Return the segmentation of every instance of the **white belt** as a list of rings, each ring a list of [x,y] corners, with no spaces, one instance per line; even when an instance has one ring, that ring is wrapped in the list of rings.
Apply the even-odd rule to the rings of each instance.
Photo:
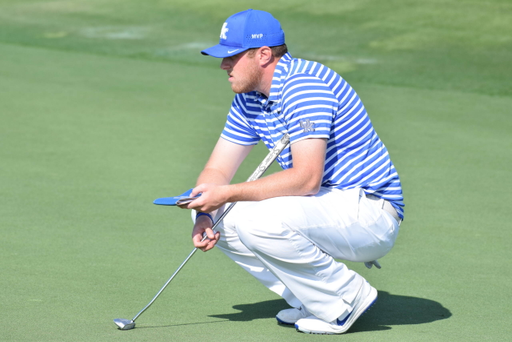
[[[376,196],[370,194],[366,194],[366,197],[371,200],[378,201],[382,201],[382,206],[381,208],[390,214],[391,214],[394,219],[400,224],[401,220],[396,210],[389,201],[383,199]]]

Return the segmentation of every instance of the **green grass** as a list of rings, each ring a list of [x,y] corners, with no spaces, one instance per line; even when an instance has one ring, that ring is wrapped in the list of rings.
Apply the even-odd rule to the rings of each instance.
[[[279,2],[266,0],[259,2],[257,8],[270,10],[280,20],[287,34],[287,41],[294,54],[324,62],[343,73],[345,77],[355,81],[438,90],[452,90],[499,95],[512,95],[512,88],[508,79],[512,76],[508,62],[512,59],[512,23],[505,14],[512,10],[510,1],[484,1],[462,0],[421,2],[409,0],[375,1],[307,1]],[[0,5],[0,41],[18,44],[92,53],[197,64],[212,65],[211,61],[201,56],[197,51],[216,42],[220,23],[232,13],[254,6],[251,1],[186,1],[182,0],[152,1],[91,0],[71,1],[4,1]]]
[[[0,305],[2,309],[2,341],[262,341],[300,341],[320,338],[353,341],[500,341],[509,338],[511,276],[508,265],[511,215],[508,206],[512,140],[511,37],[512,24],[506,15],[512,5],[506,1],[434,1],[426,3],[411,1],[286,1],[262,1],[257,8],[271,10],[286,30],[292,55],[320,60],[339,71],[358,90],[401,176],[405,192],[406,216],[395,249],[381,261],[383,270],[367,270],[360,264],[348,264],[379,289],[379,302],[344,336],[314,337],[275,324],[273,315],[287,305],[218,252],[198,253],[149,310],[139,318],[135,331],[116,331],[112,318],[132,318],[153,296],[191,251],[189,212],[150,204],[154,199],[181,192],[193,184],[221,130],[233,95],[216,60],[199,55],[198,50],[216,42],[221,23],[232,13],[253,6],[248,1],[5,1],[0,2]],[[244,181],[267,152],[259,146],[243,165],[235,180]]]

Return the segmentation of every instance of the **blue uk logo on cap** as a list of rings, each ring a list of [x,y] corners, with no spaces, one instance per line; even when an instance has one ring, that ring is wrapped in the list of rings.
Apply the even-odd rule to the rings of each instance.
[[[228,18],[221,28],[219,44],[200,52],[204,55],[208,55],[219,58],[229,57],[240,53],[252,48],[258,48],[264,46],[274,47],[285,44],[285,35],[278,20],[273,17],[270,13],[257,10],[250,9],[234,14]]]

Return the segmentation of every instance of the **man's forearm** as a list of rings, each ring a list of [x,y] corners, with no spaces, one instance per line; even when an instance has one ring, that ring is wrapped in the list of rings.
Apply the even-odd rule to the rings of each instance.
[[[297,169],[293,168],[281,171],[252,182],[234,184],[226,186],[227,197],[229,202],[244,201],[258,201],[274,197],[289,196],[297,196],[314,195],[319,191],[321,183],[321,178],[306,174]]]
[[[323,177],[326,143],[325,139],[306,139],[292,145],[291,149],[294,156],[293,167],[254,181],[236,184],[229,184],[234,174],[230,173],[236,168],[230,167],[226,169],[223,165],[230,162],[229,158],[223,163],[218,162],[216,158],[211,159],[201,174],[192,195],[202,193],[201,197],[189,204],[186,208],[210,212],[229,202],[248,201],[258,201],[274,197],[289,196],[302,196],[315,194],[319,191]]]
[[[231,179],[226,175],[219,170],[218,169],[210,168],[205,168],[201,173],[198,178],[196,184],[196,186],[200,184],[207,184],[226,185],[230,183]]]
[[[292,145],[291,149],[294,156],[293,167],[276,173],[252,182],[236,184],[226,186],[226,196],[230,202],[239,201],[258,201],[274,197],[289,196],[302,196],[315,194],[319,191],[323,177],[325,157],[326,140],[322,139],[306,139],[298,142]]]

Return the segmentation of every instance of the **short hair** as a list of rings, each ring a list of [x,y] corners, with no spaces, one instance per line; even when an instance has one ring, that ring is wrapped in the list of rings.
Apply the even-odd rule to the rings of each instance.
[[[276,47],[271,47],[273,55],[275,58],[279,58],[286,54],[288,51],[286,44],[282,44],[284,45],[274,46]]]
[[[281,58],[282,56],[288,52],[288,50],[286,44],[285,44],[277,46],[271,47],[269,47],[271,48],[273,57],[277,58]],[[252,48],[247,50],[248,52],[249,57],[252,58],[254,55],[256,50],[260,48]]]

